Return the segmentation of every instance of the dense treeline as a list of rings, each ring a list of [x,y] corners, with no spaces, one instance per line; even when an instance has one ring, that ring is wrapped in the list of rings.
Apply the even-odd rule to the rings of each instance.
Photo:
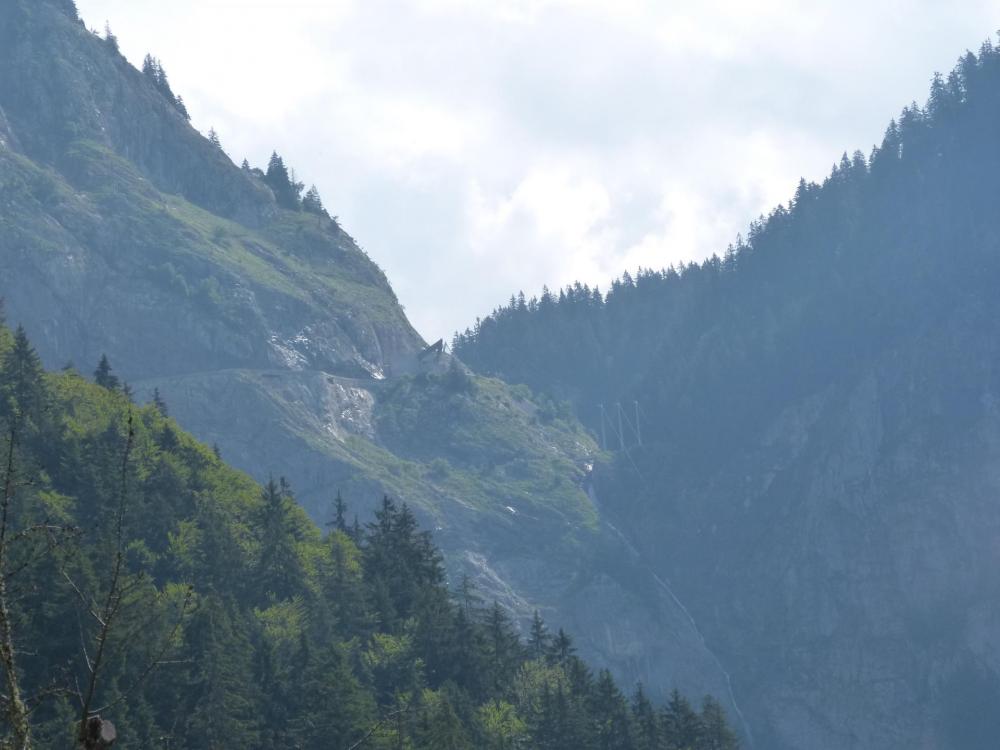
[[[271,189],[279,206],[288,210],[301,211],[331,218],[324,206],[319,192],[315,185],[306,190],[305,185],[296,179],[294,171],[287,168],[282,157],[273,151],[266,171],[258,168],[252,168],[247,160],[243,160],[242,169],[258,178]],[[144,59],[141,71],[159,93],[187,120],[191,119],[182,97],[174,93],[162,61],[148,53]],[[220,138],[215,129],[211,127],[207,137],[212,144],[221,150],[222,146]],[[105,39],[117,49],[117,39],[108,27],[105,32]]]
[[[594,675],[575,654],[571,638],[560,630],[552,634],[537,615],[525,640],[499,605],[484,606],[470,586],[449,591],[439,553],[407,507],[386,498],[370,523],[349,519],[346,504],[338,497],[336,516],[325,534],[306,518],[283,479],[260,488],[177,428],[161,398],[137,407],[105,357],[91,382],[71,369],[47,375],[23,332],[0,328],[0,441],[4,495],[0,507],[0,658],[3,670],[3,747],[102,747],[99,733],[116,726],[119,746],[158,748],[419,748],[712,749],[738,746],[718,703],[707,697],[699,712],[677,693],[659,709],[640,690],[626,698],[607,672]]]
[[[646,442],[660,444],[650,464],[661,465],[666,454],[671,466],[700,471],[705,460],[718,460],[720,451],[744,441],[793,396],[805,394],[892,346],[893,341],[946,316],[958,289],[988,316],[996,303],[995,281],[1000,275],[1000,226],[995,208],[1000,192],[995,176],[1000,168],[1000,143],[994,127],[1000,115],[1000,48],[986,41],[978,54],[967,53],[947,77],[935,75],[927,105],[906,107],[868,157],[859,152],[842,157],[823,184],[800,182],[792,201],[761,218],[722,256],[679,268],[626,274],[606,293],[579,285],[529,301],[521,295],[454,339],[454,351],[474,369],[528,385],[576,405],[580,418],[596,429],[599,425],[597,404],[640,403]]]
[[[190,116],[182,98],[174,93],[170,85],[167,73],[159,59],[147,54],[143,60],[142,72],[151,82],[158,92],[180,112],[185,119],[190,120]],[[106,33],[106,38],[110,39],[114,38],[109,29]]]
[[[265,183],[272,191],[279,206],[288,210],[301,211],[331,218],[324,206],[318,190],[314,185],[305,191],[305,184],[296,179],[295,172],[287,167],[282,157],[273,151],[266,171],[256,168],[252,168],[247,160],[243,160],[242,169],[252,174]],[[217,135],[212,129],[209,140],[221,148]]]
[[[777,570],[814,570],[815,581],[835,576],[838,558],[860,559],[873,548],[889,551],[914,499],[902,478],[928,467],[953,467],[974,454],[990,396],[999,386],[993,349],[1000,312],[1000,180],[1000,49],[988,41],[977,54],[966,54],[948,76],[935,76],[927,104],[907,106],[870,155],[844,155],[821,185],[801,181],[792,201],[759,220],[722,256],[682,268],[625,275],[605,294],[579,286],[535,300],[516,299],[455,339],[454,350],[471,367],[570,401],[581,419],[601,435],[600,403],[611,417],[602,424],[614,456],[599,464],[593,481],[604,511],[655,568],[678,575],[681,595],[705,628],[730,639],[729,664],[737,664],[748,714],[756,717],[783,685],[824,683],[822,701],[834,706],[846,691],[833,664],[837,659],[812,640],[799,640],[805,661],[783,670],[764,654],[773,632],[808,632],[815,601],[792,606],[794,585],[780,580]],[[994,747],[996,716],[965,707],[1000,696],[994,670],[983,666],[983,683],[963,677],[922,687],[927,697],[904,723],[934,728],[942,747]],[[873,567],[893,568],[923,544],[942,549],[963,543],[923,528],[902,540]],[[952,489],[926,499],[922,511],[950,518],[975,491],[945,482]],[[872,703],[856,724],[877,736],[906,711],[899,702],[881,712]],[[756,741],[769,747],[801,744],[773,725],[756,722]],[[961,612],[969,601],[957,594],[937,600],[935,612]],[[719,604],[751,589],[760,625],[741,603]],[[883,586],[892,596],[920,598],[898,579]],[[904,470],[903,445],[919,447],[920,459]],[[920,617],[900,606],[900,621],[917,631]],[[856,516],[841,511],[861,496],[870,505]],[[862,633],[851,607],[830,606]],[[622,404],[625,451],[619,449],[617,403]],[[838,647],[859,650],[864,639],[852,635]],[[851,481],[846,466],[867,466]],[[893,662],[886,674],[903,674],[907,668]],[[934,642],[950,659],[952,643]],[[976,435],[957,449],[957,435]],[[743,617],[744,632],[727,626]]]

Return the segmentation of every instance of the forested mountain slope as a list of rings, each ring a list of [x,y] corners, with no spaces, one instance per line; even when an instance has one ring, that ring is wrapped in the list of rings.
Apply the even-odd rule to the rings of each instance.
[[[116,737],[115,747],[208,750],[243,748],[470,750],[474,748],[515,748],[652,750],[680,745],[700,750],[737,747],[720,704],[708,697],[699,712],[679,693],[658,708],[641,691],[627,699],[607,671],[591,673],[562,629],[551,632],[537,615],[527,640],[520,639],[503,607],[483,601],[467,586],[449,592],[440,554],[407,507],[385,498],[369,523],[350,524],[342,501],[332,528],[322,532],[297,505],[284,479],[261,487],[182,431],[158,404],[138,408],[105,368],[94,385],[73,371],[47,375],[22,329],[13,335],[0,323],[0,665],[4,696],[0,709],[0,745],[21,749],[101,748],[97,736]]]
[[[598,448],[574,418],[528,392],[488,378],[474,377],[448,355],[429,352],[411,327],[382,272],[325,210],[316,192],[305,193],[277,154],[264,169],[235,166],[216,140],[195,131],[160,62],[149,57],[139,71],[120,55],[113,35],[97,36],[83,27],[70,0],[0,0],[0,293],[12,323],[23,323],[48,367],[72,363],[89,374],[106,353],[114,370],[144,402],[157,391],[174,419],[259,481],[283,472],[314,521],[329,522],[338,489],[367,517],[385,493],[408,503],[421,522],[434,529],[452,582],[467,574],[525,624],[535,608],[574,632],[582,655],[631,684],[641,678],[658,698],[677,685],[694,696],[711,692],[734,708],[725,671],[681,606],[602,519],[588,494],[588,472]]]
[[[616,403],[623,403],[626,450],[597,472],[600,498],[617,525],[658,573],[671,575],[683,599],[729,666],[760,746],[815,749],[995,748],[1000,726],[992,707],[1000,703],[1000,473],[1000,296],[1000,131],[1000,51],[987,42],[978,55],[967,54],[947,78],[936,77],[927,106],[908,106],[871,155],[845,156],[822,185],[802,183],[791,202],[758,222],[725,256],[685,268],[622,278],[606,296],[580,286],[530,302],[516,300],[456,339],[455,350],[471,367],[571,400],[581,418],[599,432],[598,402],[606,404],[614,421],[604,423],[611,444],[618,445]],[[638,401],[642,446],[631,425]]]

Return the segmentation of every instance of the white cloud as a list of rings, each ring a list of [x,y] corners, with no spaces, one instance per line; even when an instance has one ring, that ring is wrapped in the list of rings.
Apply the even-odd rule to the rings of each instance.
[[[933,70],[949,68],[965,47],[974,47],[997,26],[997,2],[968,0],[960,7],[921,0],[810,2],[803,0],[702,0],[697,3],[665,0],[257,0],[79,0],[81,13],[92,27],[109,20],[133,62],[149,50],[160,56],[201,129],[215,126],[233,157],[260,163],[276,148],[307,182],[317,182],[327,204],[387,271],[416,326],[429,340],[448,335],[523,288],[528,294],[578,280],[606,286],[611,277],[639,265],[657,267],[718,253],[755,217],[789,198],[800,175],[820,180],[842,151],[868,150],[903,103],[923,97]]]
[[[540,241],[558,246],[582,245],[590,241],[597,227],[609,217],[611,201],[608,191],[600,183],[592,178],[575,176],[562,171],[557,167],[547,169],[543,167],[534,170],[520,183],[508,199],[501,199],[494,207],[487,206],[488,200],[479,186],[474,184],[472,213],[476,234],[488,237],[497,233],[512,222],[529,222]]]

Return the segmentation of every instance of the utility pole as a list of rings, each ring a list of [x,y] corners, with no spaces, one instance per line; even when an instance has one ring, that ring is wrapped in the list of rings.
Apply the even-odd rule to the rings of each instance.
[[[607,449],[606,431],[605,422],[605,409],[603,403],[599,405],[601,422],[601,433],[602,445],[601,443],[602,450],[606,451]]]
[[[635,427],[637,440],[639,447],[642,447],[642,441],[640,425],[639,416],[639,404],[637,400],[634,402],[635,410]]]
[[[620,446],[620,450],[624,453],[625,449],[624,436],[622,420],[622,408],[620,402],[615,405],[617,406],[618,426],[618,430]]]

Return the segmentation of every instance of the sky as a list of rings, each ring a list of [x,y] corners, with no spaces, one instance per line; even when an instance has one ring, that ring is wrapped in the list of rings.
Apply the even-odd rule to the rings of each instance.
[[[790,198],[800,177],[821,181],[844,151],[869,151],[904,104],[925,99],[933,71],[948,72],[963,51],[976,48],[1000,26],[1000,0],[927,1],[923,0],[686,0],[89,0],[77,0],[81,15],[95,29],[109,22],[127,57],[138,65],[148,51],[161,59],[175,91],[183,96],[197,129],[215,128],[231,158],[263,167],[276,149],[302,181],[317,186],[328,209],[386,272],[410,319],[426,340],[447,339],[522,290],[529,296],[577,281],[604,288],[625,270],[659,268],[720,254],[752,220]]]

